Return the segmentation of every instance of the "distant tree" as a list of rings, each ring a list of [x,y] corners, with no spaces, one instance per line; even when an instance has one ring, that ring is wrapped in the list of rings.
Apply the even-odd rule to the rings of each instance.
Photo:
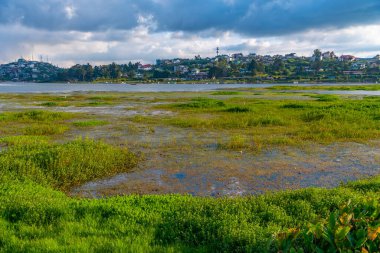
[[[209,68],[209,78],[219,78],[224,76],[224,72],[223,68],[217,66],[213,66]]]
[[[322,53],[320,49],[315,49],[313,53],[313,57],[317,58],[315,59],[320,59],[322,55]]]
[[[285,66],[281,58],[279,58],[279,57],[275,59],[272,65],[273,72],[274,71],[283,71]]]
[[[82,66],[82,81],[92,81],[94,78],[93,73],[94,75],[94,70],[92,66],[88,62],[87,64]]]
[[[118,65],[114,62],[108,66],[109,70],[110,78],[115,79],[116,79],[120,78],[122,73],[121,74],[121,69],[119,65]]]
[[[317,72],[321,69],[323,64],[322,63],[322,59],[321,61],[322,55],[322,54],[321,50],[317,49],[315,49],[313,55],[314,60],[312,66],[313,69]]]
[[[158,78],[156,79],[164,78],[168,78],[170,76],[170,72],[166,70],[162,71],[158,70],[155,70],[153,73],[153,78]]]
[[[251,72],[253,76],[257,75],[258,72],[265,72],[265,68],[264,64],[261,64],[263,63],[257,61],[254,59],[248,64],[247,69],[247,70]]]

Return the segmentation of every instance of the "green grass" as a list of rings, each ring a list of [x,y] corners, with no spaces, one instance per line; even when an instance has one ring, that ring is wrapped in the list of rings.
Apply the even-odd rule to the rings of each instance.
[[[235,91],[218,91],[210,94],[212,95],[223,96],[238,95],[242,95],[243,93]]]
[[[59,135],[65,133],[65,132],[70,129],[67,126],[47,124],[32,124],[23,129],[23,133],[26,135],[39,135],[43,136],[54,135]]]
[[[18,136],[9,136],[0,138],[0,143],[4,144],[8,146],[12,146],[31,145],[44,144],[48,144],[49,138],[45,136],[28,136],[20,135]]]
[[[173,106],[180,108],[187,108],[189,109],[194,108],[203,109],[207,108],[208,109],[224,107],[225,105],[225,103],[223,101],[211,99],[209,98],[195,98],[191,101],[187,103],[176,104]]]
[[[323,95],[316,95],[310,96],[317,99],[317,101],[327,102],[331,102],[339,100],[339,96],[326,94],[321,94]]]
[[[77,127],[88,127],[101,126],[109,124],[109,122],[108,121],[98,120],[89,120],[87,121],[79,121],[73,122],[73,125]]]
[[[285,251],[281,235],[295,236],[288,231],[306,231],[314,224],[326,225],[331,214],[339,213],[342,206],[351,201],[352,205],[359,206],[367,199],[378,198],[380,191],[380,177],[345,184],[333,189],[305,189],[264,194],[259,196],[228,198],[208,198],[173,195],[149,196],[125,196],[90,199],[71,198],[67,194],[72,187],[97,179],[129,171],[137,166],[140,158],[123,146],[116,146],[89,139],[64,140],[63,132],[52,128],[74,126],[76,131],[84,131],[80,127],[102,126],[103,120],[87,118],[79,120],[77,115],[44,111],[22,111],[0,113],[0,150],[0,252],[274,252]],[[266,145],[299,145],[307,141],[311,143],[322,143],[377,140],[380,136],[380,101],[378,97],[367,97],[363,99],[348,99],[340,97],[319,96],[305,102],[293,99],[279,100],[247,97],[216,99],[210,99],[206,93],[200,99],[190,95],[179,98],[162,97],[160,101],[168,101],[174,104],[159,106],[175,113],[169,117],[147,117],[141,116],[125,119],[128,123],[135,120],[140,128],[167,125],[203,131],[219,131],[226,139],[217,143],[219,148],[235,150],[258,149]],[[57,101],[106,101],[109,97],[80,95],[65,98],[57,97]],[[312,247],[304,237],[293,241],[291,236],[289,245],[298,249]],[[326,241],[318,237],[312,242],[327,250]],[[48,101],[47,96],[39,95],[42,101]],[[31,99],[23,94],[19,99]],[[351,223],[353,232],[356,225]]]
[[[364,142],[380,138],[380,101],[377,97],[362,99],[351,99],[330,95],[313,95],[314,100],[301,101],[289,99],[285,100],[276,100],[245,98],[236,98],[226,99],[222,101],[203,98],[165,106],[176,111],[175,116],[156,119],[152,122],[146,117],[139,117],[139,122],[144,122],[148,124],[165,124],[183,128],[233,132],[237,132],[242,136],[252,140],[257,146],[302,145],[306,142],[316,142],[322,144],[351,141]]]
[[[37,110],[26,110],[28,111],[16,112],[6,112],[0,113],[0,134],[4,136],[20,135],[45,136],[60,136],[69,130],[69,126],[68,121],[76,117],[76,115],[70,113],[58,112],[43,111]]]
[[[8,146],[6,150],[0,153],[0,177],[7,177],[19,180],[30,179],[38,183],[51,186],[58,189],[66,190],[73,186],[78,185],[97,178],[114,175],[122,172],[126,172],[135,167],[137,163],[138,158],[125,148],[114,147],[104,143],[87,139],[79,139],[63,144],[51,144],[41,141],[35,141],[35,136],[29,140],[25,138],[14,141],[5,139]]]
[[[239,113],[250,112],[251,110],[251,108],[242,106],[233,106],[235,107],[231,107],[225,110],[227,112]]]
[[[380,188],[379,178],[343,186],[332,190],[320,189],[309,189],[271,194],[254,197],[222,198],[219,199],[172,195],[164,196],[129,196],[90,200],[70,198],[59,192],[27,180],[22,182],[8,180],[0,185],[0,250],[8,252],[30,251],[87,252],[199,252],[278,252],[276,237],[281,231],[286,231],[290,228],[304,226],[322,217],[326,217],[350,199],[353,203],[358,203],[368,196],[376,196]]]
[[[59,105],[58,103],[54,102],[46,102],[39,104],[42,106],[51,107],[55,107]]]
[[[274,90],[332,90],[343,90],[350,91],[361,90],[372,91],[376,91],[380,90],[380,85],[376,84],[371,84],[373,85],[336,85],[330,86],[332,85],[328,85],[320,86],[322,85],[306,86],[276,86],[268,87],[265,89]]]
[[[32,111],[16,112],[8,112],[0,113],[0,122],[23,122],[27,123],[34,122],[50,122],[60,120],[68,119],[72,118],[72,114],[68,113],[60,112],[51,112],[47,111],[31,110]]]

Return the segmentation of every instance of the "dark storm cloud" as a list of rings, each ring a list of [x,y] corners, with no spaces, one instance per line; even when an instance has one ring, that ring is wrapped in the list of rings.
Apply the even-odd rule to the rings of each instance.
[[[39,29],[50,30],[98,31],[107,30],[128,30],[137,26],[142,17],[151,17],[145,22],[154,22],[156,31],[173,31],[196,32],[209,30],[216,31],[231,31],[243,34],[259,36],[267,36],[288,34],[310,29],[345,27],[352,25],[361,25],[378,23],[380,19],[380,0],[374,0],[231,0],[111,0],[105,1],[91,0],[0,0],[0,22],[4,24],[18,23],[28,27]]]

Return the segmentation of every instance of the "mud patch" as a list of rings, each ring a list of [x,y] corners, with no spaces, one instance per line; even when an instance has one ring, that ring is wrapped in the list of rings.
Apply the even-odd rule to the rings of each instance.
[[[380,148],[375,146],[353,143],[327,145],[325,146],[311,147],[307,150],[292,148],[285,151],[278,149],[259,154],[252,154],[210,149],[212,150],[195,151],[184,154],[179,152],[162,153],[154,156],[145,162],[141,171],[119,175],[115,177],[90,183],[75,189],[71,194],[89,197],[130,194],[166,194],[171,193],[190,194],[196,196],[237,196],[253,194],[261,194],[265,192],[310,187],[325,187],[329,188],[337,186],[341,183],[380,174]]]

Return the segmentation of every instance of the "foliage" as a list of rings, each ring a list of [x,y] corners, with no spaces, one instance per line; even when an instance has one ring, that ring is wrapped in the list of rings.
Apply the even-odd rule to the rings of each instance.
[[[12,144],[5,150],[0,153],[0,172],[2,177],[8,177],[16,179],[29,179],[44,185],[49,185],[59,189],[64,189],[101,177],[114,175],[114,174],[127,171],[135,167],[137,163],[137,157],[125,148],[118,148],[100,142],[87,139],[79,139],[65,144],[50,144],[43,142],[36,142],[30,141],[24,142],[14,141],[12,142],[8,141],[8,144]]]
[[[109,124],[109,122],[102,120],[90,120],[86,121],[79,121],[73,122],[73,125],[77,127],[88,127],[101,126]]]
[[[207,98],[194,98],[196,99],[192,99],[192,101],[188,103],[181,104],[177,104],[174,106],[181,108],[212,108],[223,107],[225,106],[225,102]]]
[[[327,217],[350,199],[355,207],[366,196],[377,196],[379,187],[379,179],[368,180],[360,182],[363,190],[358,190],[355,186],[349,185],[330,190],[322,189],[308,189],[268,194],[255,197],[221,198],[205,198],[175,195],[157,196],[128,196],[89,200],[70,198],[59,192],[42,186],[26,179],[22,181],[7,178],[0,185],[0,250],[8,252],[33,251],[86,252],[90,251],[129,252],[278,252],[279,248],[272,238],[281,231],[287,231],[291,228],[307,226],[319,217]],[[361,218],[366,219],[368,213]]]
[[[338,210],[331,212],[328,218],[309,225],[302,229],[296,228],[292,228],[278,235],[278,241],[279,249],[283,252],[373,252],[380,252],[380,208],[379,199],[363,199],[363,201],[355,204],[349,202]]]

